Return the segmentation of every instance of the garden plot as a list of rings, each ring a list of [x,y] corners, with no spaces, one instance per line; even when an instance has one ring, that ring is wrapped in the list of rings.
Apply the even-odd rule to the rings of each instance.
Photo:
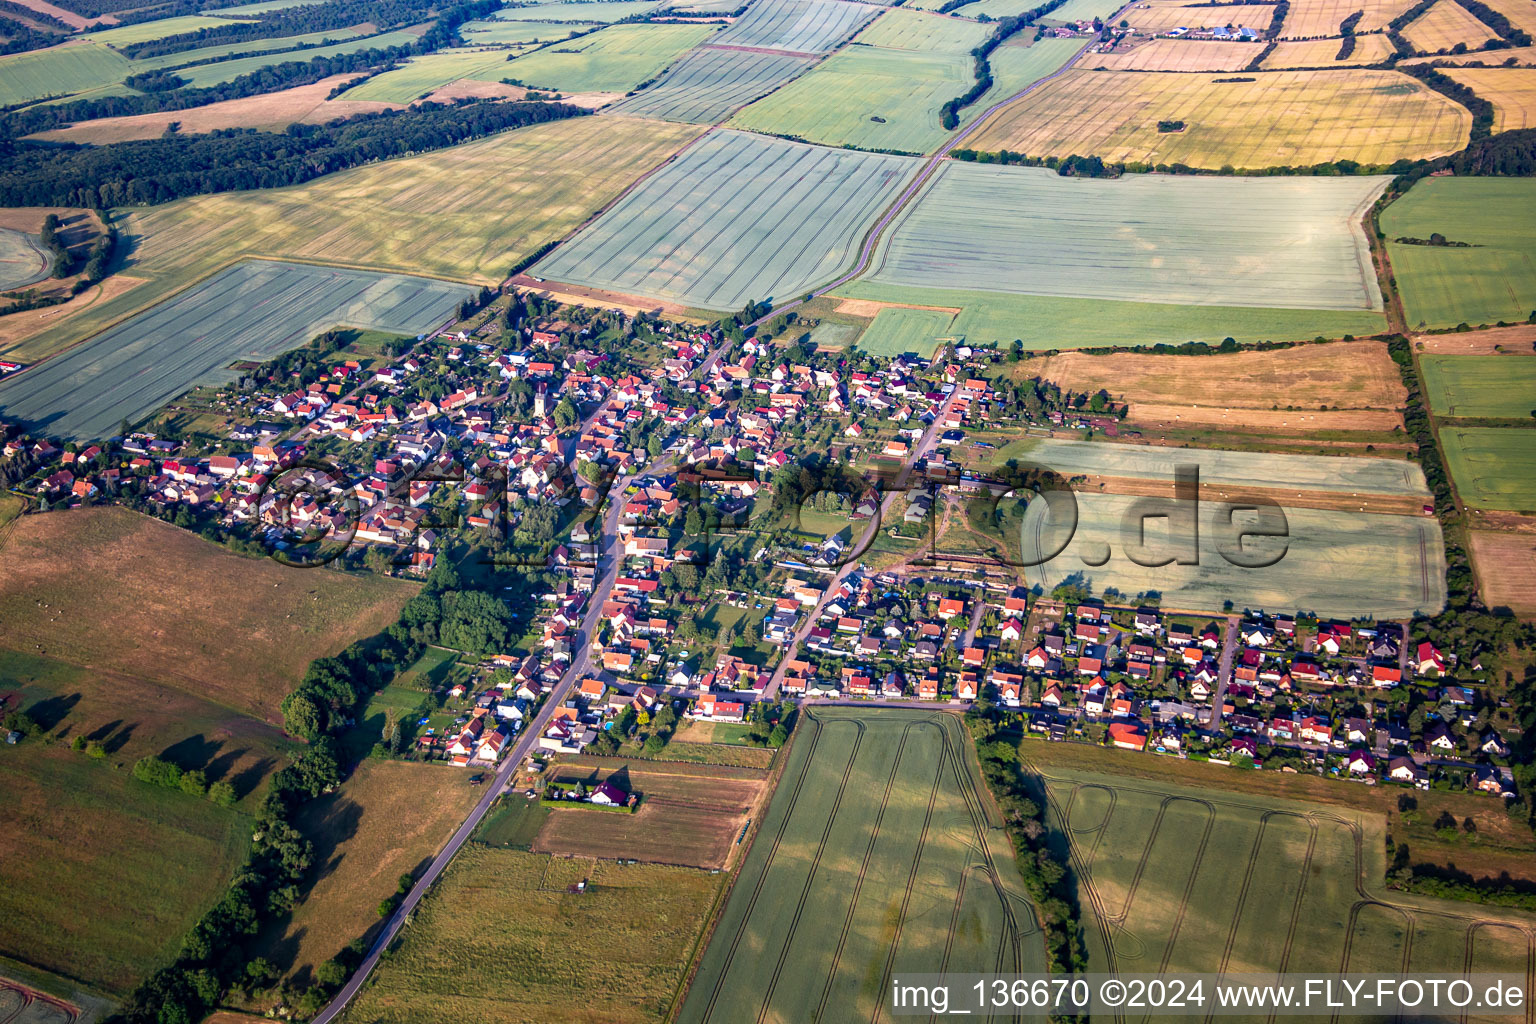
[[[1536,431],[1514,428],[1442,427],[1440,435],[1448,467],[1462,503],[1478,509],[1505,511],[1536,511]]]
[[[611,107],[610,111],[634,116],[701,124],[714,124],[723,120],[734,110],[778,88],[812,66],[813,58],[777,53],[767,53],[705,47],[688,54],[649,87]]]
[[[712,45],[774,50],[800,54],[819,54],[831,50],[880,12],[880,8],[872,4],[849,2],[845,0],[756,0],[741,17],[715,39]]]
[[[1398,618],[1439,613],[1446,598],[1443,538],[1435,518],[1282,507],[1285,535],[1238,537],[1246,530],[1280,528],[1272,512],[1261,523],[1256,513],[1236,510],[1220,502],[1182,503],[1162,498],[1157,505],[1176,511],[1177,527],[1167,518],[1144,518],[1139,561],[1153,563],[1193,550],[1199,564],[1142,565],[1132,558],[1128,545],[1137,543],[1138,504],[1151,499],[1109,494],[1077,494],[1075,531],[1065,517],[1052,516],[1045,501],[1031,501],[1020,527],[1023,561],[1040,563],[1024,570],[1028,579],[1048,592],[1062,583],[1078,583],[1101,595],[1110,587],[1131,598],[1156,592],[1165,608],[1210,612],[1259,608],[1275,614],[1304,611],[1324,616]],[[1184,517],[1198,518],[1198,543],[1191,543]]]
[[[616,205],[532,270],[539,277],[629,294],[667,298],[702,308],[731,310],[753,301],[789,298],[831,278],[849,263],[868,224],[918,165],[907,158],[820,148],[730,131],[713,132],[643,182]]]
[[[941,713],[806,706],[778,789],[769,805],[677,1018],[683,1024],[735,1024],[742,1021],[864,1021],[878,1018],[892,978],[926,970],[1023,972],[1044,970],[1045,949],[1010,847],[977,780],[968,737],[958,717]]]
[[[1433,177],[1422,180],[1383,211],[1380,220],[1410,329],[1446,327],[1464,323],[1524,322],[1536,306],[1536,273],[1531,272],[1536,255],[1536,181],[1526,178]],[[1466,243],[1466,247],[1404,244],[1398,238],[1427,239],[1437,232],[1451,241]]]
[[[228,379],[227,366],[237,360],[265,361],[340,323],[410,335],[439,325],[471,291],[465,286],[421,278],[248,259],[55,359],[0,383],[0,414],[47,435],[83,440],[110,436],[122,420],[136,421],[195,383]]]
[[[1215,75],[1168,72],[1125,73],[1072,69],[995,114],[968,143],[972,148],[994,152],[1004,149],[1037,157],[1080,155],[1153,164],[1179,162],[1199,168],[1302,166],[1345,159],[1376,167],[1401,159],[1432,158],[1464,148],[1471,125],[1470,111],[1404,74],[1384,70],[1344,69],[1329,73],[1276,71],[1244,74],[1223,82]],[[1184,121],[1184,131],[1162,133],[1156,129],[1161,121]]]
[[[1360,219],[1388,180],[1384,177],[1204,178],[1181,176],[1128,176],[1119,180],[1064,178],[1048,170],[948,162],[883,237],[868,281],[915,287],[984,289],[1014,293],[1201,305],[1376,310],[1382,304]],[[1211,215],[1215,210],[1242,211],[1233,217]]]

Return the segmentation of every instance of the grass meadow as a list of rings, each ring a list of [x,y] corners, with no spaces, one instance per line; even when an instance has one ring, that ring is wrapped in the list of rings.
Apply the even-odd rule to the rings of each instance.
[[[820,148],[738,132],[714,132],[654,174],[571,240],[533,267],[534,274],[554,281],[672,300],[707,309],[738,309],[750,300],[785,300],[829,279],[851,262],[860,238],[873,218],[916,168],[916,161],[899,157]],[[698,230],[706,217],[713,229]]]
[[[425,155],[369,164],[295,187],[195,197],[132,212],[117,225],[135,251],[131,276],[143,283],[82,309],[8,348],[0,357],[30,362],[79,341],[248,255],[318,261],[363,269],[423,274],[479,284],[498,284],[514,260],[566,234],[651,167],[665,159],[697,134],[697,129],[635,120],[585,117],[532,126]],[[451,164],[455,173],[445,178],[441,170]]]
[[[1536,277],[1531,268],[1536,256],[1536,182],[1518,178],[1433,177],[1422,180],[1382,212],[1380,222],[1410,328],[1524,321],[1536,307]],[[1401,244],[1397,238],[1427,239],[1438,232],[1451,241],[1467,243],[1467,248]]]
[[[717,895],[723,877],[698,869],[559,858],[471,843],[462,850],[354,1003],[353,1016],[380,1024],[403,1024],[456,1019],[490,1023],[579,1019],[610,1024],[657,1024],[666,1019]],[[567,888],[585,880],[586,891],[572,894]]]
[[[1219,306],[1197,306],[1012,294],[974,290],[901,286],[877,282],[865,277],[836,289],[837,296],[886,302],[962,309],[949,331],[974,343],[1011,345],[1016,338],[1032,351],[1123,345],[1179,344],[1188,341],[1220,342],[1228,336],[1242,342],[1372,335],[1386,330],[1386,318],[1379,313]]]
[[[1477,95],[1493,104],[1495,112],[1493,131],[1499,132],[1536,127],[1536,68],[1465,68],[1448,70],[1446,74],[1472,89]]]
[[[946,336],[955,314],[948,311],[888,307],[879,312],[870,326],[859,339],[857,347],[874,355],[893,356],[913,353],[925,358],[930,357],[938,345],[938,339]]]
[[[1445,426],[1439,432],[1448,467],[1460,498],[1464,504],[1480,509],[1506,511],[1536,511],[1536,430],[1512,428],[1484,428]]]
[[[1534,917],[1520,912],[1386,892],[1383,814],[1114,774],[1110,761],[1141,761],[1148,757],[1115,752],[1106,756],[1103,775],[1041,764],[1053,822],[1069,836],[1073,871],[1078,882],[1091,970],[1130,972],[1195,971],[1501,972],[1526,973]],[[1024,743],[1022,755],[1055,755],[1040,743]]]
[[[636,24],[613,26],[571,42],[549,46],[511,62],[505,69],[505,75],[534,88],[545,87],[569,93],[594,92],[625,92],[656,76],[681,55],[704,41],[716,30],[709,25]]]
[[[1458,418],[1529,418],[1536,409],[1536,360],[1511,360],[1499,355],[1426,355],[1421,357],[1420,364],[1432,410],[1442,416]]]
[[[892,976],[914,971],[1031,971],[1043,969],[1045,950],[1008,844],[997,826],[970,759],[969,741],[958,718],[946,714],[816,707],[803,710],[783,777],[757,832],[677,1019],[682,1024],[752,1020],[860,1020],[876,1016]]]
[[[1361,219],[1387,182],[1386,177],[1220,178],[1138,174],[1117,179],[1069,179],[1049,170],[949,161],[883,234],[867,277],[874,283],[927,288],[967,288],[1067,297],[1202,305],[1377,310],[1382,304]],[[1212,207],[1244,210],[1237,220],[1208,217]],[[1032,240],[1026,248],[1016,244],[1021,236]]]
[[[1074,69],[993,115],[967,144],[982,151],[1008,150],[1035,156],[1093,155],[1109,160],[1190,165],[1198,168],[1295,166],[1345,159],[1379,166],[1400,159],[1428,158],[1457,151],[1467,143],[1471,113],[1415,80],[1390,70],[1343,70],[1323,76],[1310,72],[1264,72],[1238,76],[1245,80],[1219,84],[1207,75],[1150,72],[1135,74]],[[1184,132],[1158,133],[1156,123],[1167,118],[1186,122]]]

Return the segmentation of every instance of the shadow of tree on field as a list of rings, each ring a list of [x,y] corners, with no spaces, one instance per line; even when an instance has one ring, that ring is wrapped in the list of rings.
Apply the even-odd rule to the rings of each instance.
[[[207,739],[203,734],[196,734],[185,738],[165,748],[159,755],[161,759],[169,761],[184,770],[205,770],[225,745],[221,742]]]
[[[66,696],[55,696],[42,699],[32,704],[25,713],[44,731],[52,731],[59,726],[81,699],[81,694],[77,692]]]
[[[268,757],[255,762],[229,778],[230,782],[236,790],[237,798],[242,798],[255,789],[266,776],[277,764],[276,759]]]
[[[115,754],[128,743],[139,723],[126,723],[101,741],[104,750],[109,754]]]
[[[249,751],[245,748],[225,751],[208,763],[204,770],[205,774],[210,782],[220,781],[230,774],[234,767]]]
[[[361,804],[341,794],[334,794],[324,799],[325,803],[312,815],[307,815],[303,830],[313,846],[315,866],[305,884],[306,894],[317,882],[331,874],[343,861],[345,854],[338,854],[339,847],[356,835],[364,810]]]

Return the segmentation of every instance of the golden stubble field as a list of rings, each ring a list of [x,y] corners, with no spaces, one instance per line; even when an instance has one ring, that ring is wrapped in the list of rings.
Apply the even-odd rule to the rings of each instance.
[[[1499,132],[1536,127],[1536,68],[1456,68],[1442,72],[1475,91],[1478,96],[1492,103],[1495,109],[1494,131]]]
[[[1203,168],[1292,166],[1347,159],[1374,166],[1402,158],[1425,158],[1451,153],[1465,146],[1471,124],[1469,111],[1407,76],[1391,71],[1344,69],[1325,72],[1258,72],[1227,76],[1165,72],[1136,73],[1072,70],[993,115],[978,132],[972,147],[993,152],[1004,149],[1033,156],[1096,155],[1106,160],[1185,164]],[[1156,126],[1163,120],[1182,120],[1187,127],[1180,132],[1160,133]]]

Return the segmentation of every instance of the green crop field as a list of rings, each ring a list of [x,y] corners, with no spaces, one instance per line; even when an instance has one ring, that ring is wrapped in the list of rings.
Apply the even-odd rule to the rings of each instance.
[[[697,134],[697,129],[626,118],[584,117],[535,125],[420,156],[372,163],[294,187],[200,196],[138,211],[115,222],[134,250],[134,276],[145,282],[65,318],[0,354],[30,363],[89,336],[246,256],[294,258],[389,272],[428,274],[481,284],[499,283],[511,262],[564,234]],[[456,172],[446,181],[441,170],[448,161]]]
[[[342,94],[341,99],[348,100],[411,103],[447,84],[465,78],[496,82],[510,76],[510,51],[503,49],[467,49],[461,48],[413,57],[396,69],[367,79]]]
[[[1346,69],[1327,73],[1283,71],[1226,76],[1172,72],[1132,73],[1073,69],[994,115],[966,144],[992,153],[1004,149],[1037,157],[1098,156],[1106,160],[1170,164],[1178,162],[1199,168],[1296,166],[1347,159],[1371,166],[1453,153],[1466,145],[1471,124],[1470,111],[1404,74],[1386,70]],[[1183,132],[1158,133],[1160,120],[1183,120],[1187,128]]]
[[[1526,429],[1442,427],[1440,437],[1448,467],[1460,498],[1466,504],[1479,509],[1528,512],[1536,509],[1536,431]]]
[[[404,46],[418,40],[418,36],[406,31],[396,31],[378,35],[359,37],[330,45],[308,49],[298,52],[238,58],[185,69],[177,72],[194,87],[206,87],[230,81],[240,76],[253,73],[267,66],[292,60],[309,61],[319,57],[328,57],[368,49]],[[334,38],[345,35],[343,31],[322,34]]]
[[[1069,0],[1066,4],[1050,12],[1045,19],[1056,22],[1075,22],[1081,20],[1091,20],[1096,17],[1107,18],[1125,5],[1119,0]],[[971,8],[967,7],[960,12],[969,16]]]
[[[1424,179],[1384,210],[1380,219],[1409,326],[1439,327],[1525,320],[1536,307],[1536,181],[1522,178],[1433,177]],[[1400,244],[1398,238],[1428,239],[1437,232],[1451,241],[1468,243],[1466,248]]]
[[[613,26],[571,42],[550,46],[511,62],[505,69],[506,75],[531,87],[545,87],[567,92],[624,92],[657,75],[682,54],[707,39],[717,29],[709,25],[634,24]]]
[[[0,57],[0,105],[9,106],[43,98],[74,93],[118,82],[132,72],[130,62],[114,50],[95,42],[82,41]]]
[[[611,111],[642,117],[702,124],[716,124],[735,109],[771,92],[812,66],[812,58],[773,53],[748,52],[705,47],[688,54],[654,83],[634,96],[614,105]]]
[[[859,349],[875,355],[895,357],[910,352],[926,358],[932,355],[938,344],[937,339],[947,336],[954,314],[946,311],[890,307],[881,310],[857,342]]]
[[[810,54],[822,53],[832,49],[881,11],[877,5],[843,0],[755,0],[745,13],[718,36],[716,43],[723,46],[756,47]]]
[[[314,0],[260,0],[260,2],[244,4],[236,6],[219,8],[208,13],[213,16],[224,18],[237,19],[314,3]]]
[[[867,278],[873,282],[902,286],[969,288],[1070,297],[1231,306],[1381,309],[1381,299],[1360,219],[1388,181],[1386,177],[1232,178],[1138,175],[1117,179],[1064,178],[1051,171],[949,161],[883,235]],[[1241,219],[1211,218],[1212,208],[1243,209]]]
[[[469,843],[416,911],[400,942],[356,999],[351,1016],[380,1024],[417,1024],[428,1021],[461,1020],[490,1024],[581,1019],[616,1024],[661,1024],[682,981],[722,879],[704,870],[550,856]],[[579,896],[568,892],[569,885],[588,883]]]
[[[1419,360],[1432,410],[1442,416],[1460,418],[1529,418],[1536,409],[1536,360],[1512,359],[1498,355],[1425,355]]]
[[[353,28],[342,28],[285,37],[254,39],[205,47],[131,61],[128,73],[167,68],[181,68],[180,76],[190,78],[195,69],[186,66],[217,58],[229,57],[252,51],[266,51],[281,47],[316,47],[322,43],[338,43],[361,37],[365,34]],[[301,53],[282,52],[272,54],[265,58],[269,64],[308,59],[313,55],[307,50]],[[393,32],[372,38],[399,38]]]
[[[199,15],[189,15],[141,22],[120,27],[89,32],[87,37],[110,46],[117,47],[158,39],[211,27],[227,27],[228,23],[225,19]]]
[[[1195,971],[1267,972],[1285,971],[1386,973],[1483,971],[1527,974],[1536,916],[1514,910],[1399,894],[1385,889],[1384,816],[1341,806],[1288,801],[1218,789],[1220,768],[1212,766],[1212,788],[1184,786],[1156,779],[1062,770],[1048,763],[1040,767],[1054,825],[1068,836],[1091,970],[1129,973]],[[1038,745],[1025,742],[1020,751],[1027,760]],[[1117,752],[1128,763],[1148,756]]]
[[[978,23],[905,8],[890,8],[854,38],[853,44],[890,49],[910,50],[924,53],[968,55],[970,50],[983,43],[992,30]]]
[[[20,376],[0,383],[0,412],[15,422],[45,424],[52,435],[82,440],[109,437],[124,417],[134,423],[195,383],[233,379],[228,365],[244,358],[262,363],[336,325],[350,325],[409,335],[426,332],[444,322],[471,293],[470,287],[435,280],[298,264],[254,260],[242,262],[169,301]]]
[[[1444,550],[1439,522],[1431,517],[1281,507],[1283,523],[1271,512],[1263,517],[1207,499],[1198,505],[1198,544],[1189,538],[1185,517],[1196,518],[1191,505],[1158,498],[1159,507],[1173,507],[1178,517],[1141,519],[1143,552],[1125,549],[1137,536],[1139,498],[1116,494],[1077,493],[1075,532],[1066,515],[1050,515],[1045,501],[1031,501],[1020,528],[1026,578],[1048,591],[1065,582],[1082,583],[1098,595],[1113,587],[1129,597],[1155,591],[1164,608],[1206,612],[1260,608],[1274,614],[1308,611],[1324,616],[1396,618],[1439,613],[1446,596]],[[1192,553],[1198,564],[1154,564],[1176,557],[1187,557]],[[1277,536],[1239,535],[1258,529],[1285,531]]]
[[[660,0],[568,0],[568,2],[543,3],[498,11],[492,16],[503,20],[604,24],[647,13],[661,6]]]
[[[839,1021],[875,1019],[894,976],[923,971],[1043,971],[1044,945],[1008,844],[974,770],[965,729],[957,717],[941,713],[806,707],[781,782],[767,810],[677,1019],[682,1024],[760,1020]]]
[[[1230,336],[1241,342],[1372,335],[1386,330],[1385,316],[1378,313],[1140,303],[889,285],[860,278],[836,290],[837,295],[885,302],[956,308],[962,310],[949,331],[974,343],[1010,345],[1017,338],[1030,350],[1206,341],[1215,344]]]
[[[940,122],[942,104],[966,91],[973,82],[973,59],[967,54],[856,46],[837,53],[802,77],[739,112],[730,125],[830,145],[846,145],[854,148],[922,154],[937,148],[951,135]],[[973,117],[997,98],[1008,96],[1060,67],[1079,47],[1071,40],[1045,40],[1031,47],[1002,47],[992,55],[994,86],[968,112]],[[836,105],[825,102],[829,94],[842,98]]]
[[[738,309],[749,300],[786,299],[832,277],[852,260],[855,248],[871,220],[915,169],[915,161],[899,157],[826,149],[736,132],[720,131],[708,136],[652,175],[605,214],[535,267],[535,274],[557,281],[645,296],[666,297],[698,308]]]
[[[3,229],[0,233],[0,289],[10,290],[34,283],[47,277],[52,267],[52,257],[33,236],[15,230]]]
[[[559,40],[588,31],[593,26],[542,22],[519,22],[493,18],[488,20],[470,22],[461,27],[460,34],[470,45],[538,43]]]

